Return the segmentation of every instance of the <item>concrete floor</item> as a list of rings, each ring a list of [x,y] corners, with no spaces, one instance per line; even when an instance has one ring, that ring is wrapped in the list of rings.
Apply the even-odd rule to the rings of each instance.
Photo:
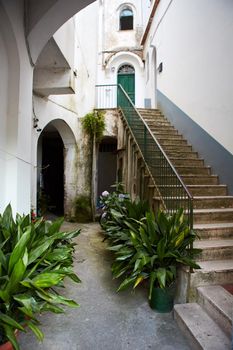
[[[166,350],[186,350],[190,349],[173,319],[172,314],[159,314],[149,308],[147,300],[147,290],[142,288],[133,293],[129,291],[116,293],[117,282],[112,280],[110,265],[111,265],[111,255],[105,248],[106,244],[102,242],[103,238],[98,224],[81,224],[82,233],[77,239],[77,249],[75,257],[75,270],[82,280],[82,284],[76,284],[71,281],[67,281],[66,295],[76,300],[80,305],[80,309],[67,309],[66,315],[44,314],[40,319],[43,324],[41,328],[46,336],[42,343],[38,342],[31,333],[20,335],[21,350],[143,350],[147,349]],[[64,229],[70,230],[78,225],[65,222]]]

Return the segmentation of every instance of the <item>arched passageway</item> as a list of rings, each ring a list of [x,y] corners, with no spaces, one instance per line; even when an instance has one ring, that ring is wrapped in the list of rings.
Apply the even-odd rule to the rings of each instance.
[[[64,215],[64,145],[62,139],[60,135],[54,126],[50,123],[43,131],[40,136],[38,147],[38,162],[42,165],[38,167],[37,188],[37,192],[38,208],[39,212],[43,215],[46,211],[51,212],[57,215]]]
[[[71,129],[65,121],[60,119],[55,119],[46,125],[41,134],[38,140],[37,149],[37,208],[39,213],[43,215],[46,211],[51,212],[57,215],[64,215],[68,217],[72,216],[72,212],[77,189],[77,172],[75,166],[75,162],[77,155],[77,150],[75,137]]]

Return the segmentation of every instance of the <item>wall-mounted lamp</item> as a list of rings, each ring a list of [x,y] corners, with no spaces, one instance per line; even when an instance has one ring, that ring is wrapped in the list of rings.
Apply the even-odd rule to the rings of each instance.
[[[39,119],[34,117],[33,120],[33,127],[36,128],[38,127],[38,123]]]
[[[158,71],[160,74],[163,70],[163,62],[160,62],[159,66],[158,67]]]

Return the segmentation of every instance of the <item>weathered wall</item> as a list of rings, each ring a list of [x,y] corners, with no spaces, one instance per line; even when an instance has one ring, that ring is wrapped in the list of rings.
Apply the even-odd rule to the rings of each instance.
[[[99,32],[98,55],[98,66],[97,83],[101,85],[104,84],[117,84],[117,73],[119,68],[124,64],[129,64],[133,66],[135,70],[135,103],[137,107],[143,107],[144,103],[144,65],[142,59],[142,49],[140,43],[143,31],[143,27],[146,16],[143,9],[148,8],[148,4],[141,0],[135,0],[129,3],[127,3],[121,0],[115,0],[110,3],[107,1],[103,1],[99,8]],[[134,16],[134,26],[133,30],[119,30],[119,17],[121,9],[124,5],[128,5],[132,8]]]
[[[11,0],[13,1],[2,0],[0,4],[0,40],[1,54],[0,65],[1,81],[0,85],[1,89],[0,100],[1,111],[0,118],[1,132],[0,139],[1,137],[0,178],[0,211],[2,211],[7,203],[11,202],[14,212],[29,213],[35,196],[36,182],[35,170],[36,164],[34,136],[32,139],[32,91],[33,69],[31,63],[35,63],[43,47],[58,28],[76,12],[93,1],[89,0],[75,1],[77,0],[65,1],[43,1],[39,5],[34,1],[28,1],[32,5],[28,10],[23,7],[27,3],[21,0]],[[27,29],[28,39],[25,38],[25,26],[24,17],[26,13],[29,26]]]
[[[216,0],[211,1],[193,0],[188,2],[184,0],[176,1],[162,0],[159,5],[146,43],[144,57],[149,53],[150,66],[152,70],[153,60],[152,55],[154,46],[157,52],[157,68],[161,61],[163,65],[163,72],[157,74],[157,88],[184,112],[230,152],[233,153],[233,144],[231,132],[233,125],[232,117],[233,109],[233,72],[231,68],[233,57],[233,43],[232,39],[233,33],[233,3],[229,0],[220,1]],[[151,96],[153,92],[150,88],[153,84],[154,74],[150,69],[147,94]]]
[[[7,102],[8,80],[8,59],[6,50],[5,45],[1,36],[0,37],[0,62],[2,63],[0,66],[0,77],[1,75],[0,84],[0,97],[1,101],[0,106],[0,160],[0,191],[2,199],[0,210],[2,210],[7,204],[5,201],[5,172],[6,166],[9,156],[6,152],[6,142],[7,120]]]
[[[42,131],[50,122],[57,129],[64,143],[64,184],[65,194],[64,203],[65,215],[70,217],[74,216],[74,210],[76,196],[83,195],[90,196],[90,151],[88,139],[83,132],[80,119],[75,112],[70,111],[63,106],[50,101],[46,98],[41,98],[34,95],[34,111],[36,116],[39,120],[38,125]],[[37,143],[40,135],[35,128],[33,135],[33,139],[34,159],[37,160]],[[33,201],[33,205],[36,206],[36,185],[37,171],[34,172]]]

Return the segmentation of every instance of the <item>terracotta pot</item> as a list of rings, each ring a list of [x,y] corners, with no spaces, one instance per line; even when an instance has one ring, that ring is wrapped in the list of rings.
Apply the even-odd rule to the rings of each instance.
[[[12,350],[14,349],[13,346],[10,341],[8,341],[5,343],[0,345],[0,350]],[[18,330],[14,330],[16,331],[14,332],[16,337],[17,337],[19,331]]]
[[[13,350],[13,346],[12,346],[11,342],[7,341],[9,342],[3,343],[5,344],[0,345],[0,350]]]

